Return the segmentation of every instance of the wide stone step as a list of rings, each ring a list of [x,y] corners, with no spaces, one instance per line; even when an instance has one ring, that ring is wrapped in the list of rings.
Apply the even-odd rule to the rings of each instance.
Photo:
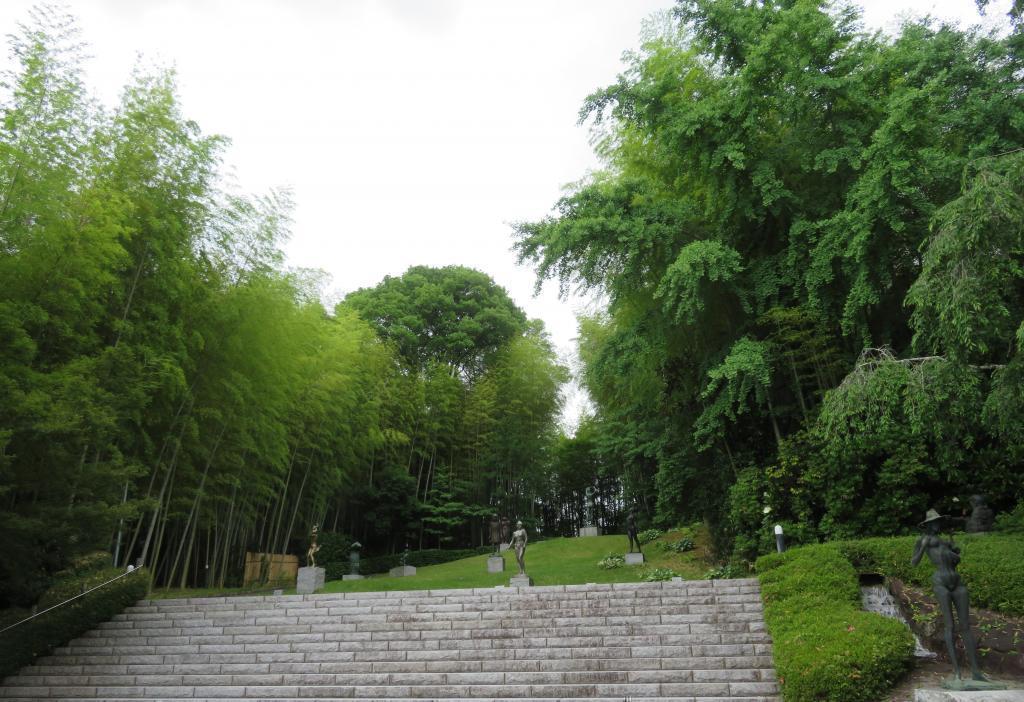
[[[250,596],[146,600],[130,608],[127,612],[170,611],[218,611],[292,602],[306,602],[316,606],[385,606],[393,603],[408,604],[472,604],[484,602],[570,601],[592,599],[624,599],[713,595],[721,598],[759,594],[758,585],[755,579],[738,580],[603,584],[531,587],[527,588],[492,588],[390,591],[355,593],[330,593],[284,596]]]
[[[307,660],[310,656],[298,657],[294,660],[277,660],[254,663],[230,663],[218,658],[203,657],[203,662],[178,661],[146,665],[122,664],[100,665],[54,665],[45,659],[41,664],[23,669],[18,678],[53,678],[57,676],[90,676],[113,675],[128,676],[151,675],[259,674],[314,674],[319,673],[352,674],[426,672],[462,673],[483,672],[545,672],[657,670],[692,669],[770,669],[773,663],[770,655],[751,656],[709,656],[667,659],[634,657],[625,659],[609,658],[464,660],[457,659],[367,662]],[[314,654],[313,659],[324,658]]]
[[[747,681],[709,682],[684,679],[672,682],[530,684],[474,683],[443,684],[415,682],[374,685],[320,685],[313,687],[301,685],[173,686],[96,686],[4,687],[4,693],[7,697],[64,699],[68,697],[85,698],[185,698],[206,697],[275,698],[332,697],[365,699],[381,697],[431,699],[442,697],[454,698],[467,697],[493,698],[498,697],[520,698],[527,697],[550,698],[607,697],[724,697],[778,694],[778,685],[773,681]]]
[[[622,702],[623,697],[579,697],[535,698],[531,697],[513,698],[465,698],[431,698],[432,702],[562,702]],[[747,696],[711,697],[673,697],[661,696],[657,698],[663,702],[705,702],[709,700],[735,702],[779,702],[780,697],[774,695],[751,697]],[[244,702],[247,698],[229,697],[207,698],[186,698],[160,697],[161,702]],[[90,698],[61,697],[62,702],[138,702],[138,698],[118,698],[114,697]],[[312,697],[298,698],[264,698],[261,702],[297,702],[303,700],[316,699],[321,702],[348,702],[351,698]],[[373,698],[374,702],[404,702],[407,698],[395,698],[381,697]],[[26,698],[6,698],[13,702],[38,702],[39,698],[24,697]]]
[[[602,600],[561,602],[549,601],[517,604],[513,603],[430,604],[354,607],[327,602],[322,606],[300,606],[314,603],[281,603],[276,607],[216,610],[201,612],[140,612],[118,615],[107,629],[123,629],[137,627],[139,622],[177,622],[179,626],[211,626],[239,620],[274,619],[279,621],[257,623],[296,623],[301,620],[340,617],[354,621],[386,621],[397,615],[406,615],[422,621],[434,619],[474,619],[486,615],[490,618],[514,618],[525,619],[562,616],[592,616],[662,614],[671,612],[710,613],[758,611],[761,606],[760,600],[716,602],[711,597],[679,598],[679,602],[665,602],[666,598],[636,599],[625,601]]]
[[[595,647],[582,649],[566,648],[542,648],[457,649],[422,651],[307,652],[303,653],[199,654],[137,655],[56,665],[40,665],[22,670],[22,675],[121,674],[121,665],[125,674],[161,674],[190,671],[175,670],[173,666],[226,665],[256,667],[280,663],[321,663],[320,672],[350,672],[332,669],[336,664],[458,661],[541,660],[553,661],[601,659],[662,659],[663,667],[676,667],[671,661],[680,660],[692,663],[695,659],[710,658],[742,659],[772,655],[770,643],[751,644],[706,644],[687,646]]]
[[[474,672],[440,671],[357,673],[334,674],[313,672],[297,673],[269,673],[229,674],[224,672],[199,674],[95,675],[14,676],[6,682],[14,687],[138,686],[145,687],[167,686],[252,685],[376,685],[399,684],[578,684],[601,683],[666,683],[686,681],[719,682],[753,682],[775,680],[772,668],[704,668],[688,666],[685,670],[636,670],[520,671],[484,670],[478,667]]]
[[[72,644],[58,649],[57,653],[72,656],[99,656],[227,653],[291,653],[332,651],[411,650],[430,650],[533,647],[540,648],[563,648],[626,647],[672,645],[767,643],[771,640],[765,632],[733,631],[689,631],[668,634],[639,632],[631,635],[581,635],[548,637],[531,635],[531,631],[524,629],[502,629],[498,630],[472,630],[456,636],[388,637],[352,639],[344,634],[323,633],[244,636],[210,636],[141,638],[129,644],[113,646]],[[93,638],[92,643],[105,641]]]

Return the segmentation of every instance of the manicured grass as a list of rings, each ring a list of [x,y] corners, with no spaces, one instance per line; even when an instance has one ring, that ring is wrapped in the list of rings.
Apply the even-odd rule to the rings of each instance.
[[[699,579],[709,567],[703,560],[703,551],[700,546],[692,552],[678,554],[661,551],[652,543],[643,547],[647,562],[644,566],[626,566],[608,570],[596,564],[609,553],[624,554],[629,543],[623,534],[596,537],[551,539],[529,544],[526,555],[526,569],[536,585],[630,582],[642,581],[644,572],[651,568],[671,568],[687,579]],[[514,554],[509,551],[503,554],[506,572],[493,574],[487,572],[487,555],[482,555],[438,565],[419,568],[415,576],[403,577],[373,576],[354,581],[333,580],[327,583],[323,592],[357,592],[387,590],[412,590],[508,586],[509,578],[517,572]],[[680,535],[670,532],[659,540],[676,541]]]

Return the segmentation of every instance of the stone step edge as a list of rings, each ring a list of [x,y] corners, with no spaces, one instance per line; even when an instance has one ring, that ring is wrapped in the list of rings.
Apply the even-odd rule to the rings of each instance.
[[[203,605],[193,604],[170,604],[159,606],[128,605],[123,611],[123,617],[151,618],[155,615],[174,615],[193,613],[200,618],[212,612],[228,612],[302,610],[317,611],[327,609],[362,611],[391,611],[404,607],[429,606],[433,607],[472,606],[517,611],[529,611],[535,609],[598,609],[629,606],[677,606],[743,604],[763,602],[760,592],[713,595],[704,593],[690,596],[667,595],[634,597],[585,598],[553,598],[549,597],[520,600],[505,598],[490,599],[480,596],[462,598],[444,597],[423,597],[379,600],[360,600],[329,598],[317,599],[270,599],[264,602],[221,602]]]
[[[582,696],[657,697],[664,694],[671,696],[690,693],[695,696],[770,695],[779,693],[779,684],[775,681],[727,681],[711,682],[685,681],[679,682],[630,683],[471,684],[463,685],[428,684],[368,685],[329,685],[304,688],[298,685],[168,686],[136,687],[140,699],[162,698],[166,696],[182,697],[182,690],[203,691],[231,691],[230,696],[264,699],[268,697],[301,697],[300,691],[314,691],[328,689],[351,692],[352,697],[422,697],[412,692],[427,693],[456,688],[469,692],[469,696],[545,697],[560,696],[556,693],[574,691]],[[29,689],[54,695],[59,699],[74,696],[86,698],[116,696],[117,686],[50,686]],[[21,688],[6,688],[13,696],[32,696],[19,693]],[[100,693],[107,690],[116,693],[111,695]]]
[[[57,674],[35,675],[19,673],[6,678],[0,690],[6,687],[109,687],[200,686],[213,683],[183,682],[184,678],[224,679],[231,685],[242,684],[231,680],[238,678],[277,678],[275,682],[264,681],[246,684],[281,685],[297,685],[301,684],[324,685],[357,684],[344,678],[364,678],[376,676],[392,676],[441,675],[457,677],[510,675],[514,676],[537,675],[567,675],[571,676],[606,675],[645,676],[657,673],[673,674],[696,673],[711,675],[727,675],[741,671],[759,678],[774,679],[774,667],[751,665],[743,667],[723,667],[649,668],[602,668],[598,670],[540,670],[436,671],[323,673],[319,672],[271,672],[249,673],[234,672],[202,673],[177,672],[165,673],[83,674],[61,675]],[[95,679],[105,679],[124,678],[130,679],[123,684],[107,682],[89,682]],[[280,682],[286,678],[296,680],[304,678],[320,678],[321,682]],[[435,684],[474,684],[446,680]],[[327,683],[321,681],[325,676],[331,676],[334,681]],[[499,683],[477,683],[482,684],[513,684],[506,681]],[[178,682],[158,682],[178,678]],[[390,681],[376,684],[401,684]]]
[[[664,581],[653,583],[629,583],[557,585],[522,587],[458,588],[410,590],[385,590],[358,592],[320,593],[309,595],[244,595],[189,598],[152,598],[140,600],[140,603],[193,604],[217,604],[232,601],[247,600],[253,602],[289,599],[302,600],[333,597],[340,599],[392,599],[407,596],[446,596],[494,594],[521,595],[561,592],[626,592],[634,590],[703,590],[730,589],[748,587],[759,588],[758,578],[745,578],[726,580],[685,580],[681,582]]]
[[[408,702],[412,700],[419,702],[623,702],[623,697],[562,698],[385,698],[261,698],[260,702],[308,702],[313,699],[322,702],[350,702],[354,699],[360,699],[364,702]],[[782,702],[779,696],[762,697],[690,697],[666,697],[650,698],[665,702]],[[247,698],[179,698],[161,697],[159,702],[252,702]],[[61,698],[62,702],[139,702],[145,698],[66,698]],[[39,698],[4,698],[11,702],[39,702]]]

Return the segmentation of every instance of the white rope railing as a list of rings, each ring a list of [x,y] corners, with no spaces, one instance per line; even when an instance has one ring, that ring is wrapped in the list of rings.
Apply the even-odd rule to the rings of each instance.
[[[35,613],[23,619],[0,630],[0,634],[5,632],[33,619],[82,597],[92,592],[118,580],[134,572],[136,567],[129,565],[126,571],[111,579],[64,601],[50,607],[40,612]]]

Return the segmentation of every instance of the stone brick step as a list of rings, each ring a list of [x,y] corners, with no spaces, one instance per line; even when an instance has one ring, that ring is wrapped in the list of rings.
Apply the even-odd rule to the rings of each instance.
[[[390,615],[435,615],[439,618],[475,618],[467,615],[486,613],[499,618],[530,618],[559,616],[557,612],[565,612],[565,616],[606,616],[610,614],[663,614],[670,610],[697,613],[761,611],[761,602],[755,598],[744,601],[717,602],[711,597],[687,598],[638,598],[627,600],[598,600],[540,601],[529,603],[487,602],[454,604],[430,603],[347,606],[328,600],[317,602],[279,602],[276,606],[248,607],[238,609],[225,605],[223,609],[190,611],[164,611],[132,612],[116,615],[112,621],[119,622],[167,621],[204,622],[208,625],[211,621],[280,617],[303,618],[328,616],[359,617],[367,621],[385,621]]]
[[[19,687],[131,686],[138,687],[173,686],[304,685],[308,686],[349,685],[429,684],[434,685],[525,684],[665,683],[678,682],[758,682],[776,680],[773,669],[688,668],[668,670],[523,671],[430,672],[354,673],[334,674],[330,673],[182,674],[148,675],[73,675],[15,676],[6,680],[8,686]]]
[[[233,613],[280,613],[285,610],[295,614],[330,611],[336,614],[355,614],[409,612],[510,611],[528,613],[534,610],[569,609],[573,610],[641,606],[733,605],[760,604],[758,594],[722,596],[710,594],[669,596],[661,593],[651,593],[655,596],[603,597],[592,594],[586,598],[560,599],[492,599],[485,596],[470,598],[440,598],[424,597],[405,599],[364,601],[329,598],[325,599],[305,600],[296,597],[251,604],[235,604],[227,603],[205,606],[135,606],[116,618],[153,619],[178,617],[209,618],[229,616]]]
[[[481,648],[562,648],[625,647],[671,645],[765,643],[771,641],[766,632],[735,631],[689,631],[676,629],[676,633],[645,633],[641,630],[632,635],[601,635],[600,629],[594,628],[592,635],[554,636],[534,636],[531,629],[485,629],[456,632],[458,636],[402,636],[411,632],[372,632],[391,634],[396,636],[353,638],[349,632],[339,632],[254,635],[140,637],[120,640],[82,639],[56,650],[59,654],[76,655],[123,655],[179,653],[282,653],[318,651],[414,650],[435,650]]]
[[[434,622],[427,628],[413,628],[413,623],[406,622],[400,627],[361,626],[357,623],[346,623],[334,620],[314,624],[221,626],[192,629],[186,628],[147,628],[94,630],[70,642],[68,646],[121,646],[141,643],[141,639],[157,637],[187,637],[228,636],[238,643],[260,643],[254,637],[275,637],[290,634],[321,634],[325,640],[351,641],[411,639],[482,638],[502,638],[502,631],[516,631],[530,637],[644,636],[665,634],[706,633],[754,633],[764,631],[764,623],[759,619],[732,621],[714,621],[715,617],[688,618],[684,621],[677,615],[659,615],[656,623],[649,623],[647,619],[634,620],[624,624],[611,624],[604,618],[538,622],[518,620],[480,620],[445,623]]]
[[[490,599],[483,596],[465,601],[461,598],[436,598],[426,597],[406,599],[366,601],[335,599],[302,600],[297,597],[244,605],[227,603],[205,606],[137,606],[119,615],[115,619],[157,619],[181,616],[196,618],[230,617],[234,613],[280,613],[287,609],[290,614],[321,613],[329,609],[334,614],[355,614],[409,612],[512,611],[527,613],[535,610],[567,609],[571,610],[642,606],[682,606],[693,605],[716,606],[760,604],[758,594],[724,596],[711,594],[671,596],[655,593],[657,596],[604,597],[600,596],[572,599]]]
[[[125,622],[91,632],[81,639],[113,639],[121,637],[282,633],[305,633],[328,630],[341,632],[398,631],[419,631],[449,629],[523,628],[527,629],[602,626],[641,626],[663,624],[706,624],[760,622],[763,618],[762,612],[751,609],[744,611],[722,611],[680,612],[681,608],[665,608],[660,612],[661,608],[645,608],[648,612],[620,612],[577,614],[561,610],[544,617],[501,616],[497,613],[459,613],[454,618],[428,614],[362,615],[348,617],[341,615],[323,615],[305,618],[290,617],[234,618],[227,620],[180,620]]]
[[[408,613],[356,615],[332,614],[326,613],[302,617],[282,615],[259,617],[237,617],[202,620],[177,619],[110,622],[113,626],[97,630],[91,637],[100,638],[123,635],[132,637],[132,630],[179,629],[211,629],[215,627],[296,627],[316,625],[337,626],[339,631],[384,630],[388,624],[404,625],[391,630],[479,628],[506,626],[529,628],[596,625],[705,623],[759,621],[764,614],[753,606],[746,606],[744,610],[680,607],[620,608],[602,611],[588,610],[553,610],[545,615],[527,616],[518,613],[498,612],[461,612],[444,615],[433,613]],[[203,635],[206,631],[190,632]]]
[[[449,591],[403,591],[372,593],[321,593],[305,595],[276,595],[252,597],[227,597],[187,599],[153,599],[141,601],[129,608],[127,612],[172,611],[216,611],[227,609],[257,608],[276,603],[301,602],[320,607],[334,606],[355,607],[386,606],[396,604],[414,605],[427,603],[448,604],[465,604],[523,602],[583,602],[593,600],[629,601],[657,599],[702,598],[712,597],[724,602],[736,601],[743,602],[758,594],[757,587],[715,587],[692,588],[656,586],[646,589],[616,590],[595,590],[587,586],[575,586],[581,589],[568,591],[547,591],[543,588],[513,589],[464,590],[454,594],[442,594]]]
[[[410,699],[463,698],[527,697],[548,698],[613,697],[623,698],[640,697],[703,697],[766,696],[779,694],[777,682],[712,682],[682,681],[666,683],[524,684],[454,684],[325,685],[313,687],[297,685],[181,686],[134,687],[130,686],[20,687],[8,686],[0,689],[6,697],[65,699],[69,697],[82,698],[159,698],[234,697],[252,699],[274,698],[331,697],[364,699],[384,697]]]
[[[478,647],[413,650],[406,648],[347,650],[329,650],[326,644],[320,647],[308,647],[304,644],[290,644],[288,650],[280,650],[283,645],[247,645],[261,647],[242,651],[232,646],[199,646],[199,650],[166,650],[160,654],[134,653],[102,655],[91,653],[73,657],[77,660],[85,657],[92,664],[118,664],[145,665],[167,663],[199,663],[212,660],[228,663],[291,662],[308,661],[331,662],[363,661],[374,662],[397,661],[522,659],[627,658],[675,658],[771,655],[771,644],[767,642],[738,643],[673,644],[649,646],[597,646],[579,647],[557,646],[531,647],[523,645],[523,641],[498,639],[488,642],[501,645],[487,646],[488,640],[480,640]],[[294,646],[302,646],[304,650],[295,650]]]
[[[617,599],[631,600],[641,598],[714,596],[723,602],[742,601],[759,593],[757,581],[752,579],[721,581],[688,581],[680,583],[623,583],[619,584],[551,586],[524,588],[490,588],[398,591],[353,593],[326,593],[310,595],[276,596],[250,596],[145,600],[130,608],[128,612],[167,611],[211,611],[246,608],[278,603],[305,602],[318,606],[385,606],[393,603],[406,604],[478,604],[484,602],[530,602]]]
[[[537,698],[528,697],[518,698],[430,698],[430,702],[622,702],[624,698],[618,697],[563,698],[559,697]],[[664,702],[780,702],[782,697],[776,696],[738,697],[734,696],[724,697],[670,697],[662,696],[654,699]],[[214,698],[185,698],[159,697],[160,702],[246,702],[247,698],[228,697]],[[353,698],[310,697],[300,698],[271,698],[261,698],[261,702],[297,702],[304,700],[316,699],[320,702],[348,702]],[[62,702],[138,702],[139,698],[125,698],[109,697],[87,698],[61,697]],[[406,702],[407,698],[365,698],[367,702]],[[6,698],[10,702],[38,702],[39,698],[24,697],[20,698]],[[425,698],[413,698],[421,700]]]
[[[530,659],[388,661],[377,662],[322,660],[325,656],[308,654],[304,656],[257,656],[275,660],[246,663],[225,663],[220,657],[200,656],[198,660],[168,660],[161,664],[129,664],[125,663],[101,665],[86,662],[70,665],[53,665],[51,656],[41,660],[37,665],[23,669],[18,677],[34,677],[114,675],[135,676],[141,675],[214,674],[313,674],[320,673],[343,674],[439,672],[448,673],[501,672],[554,672],[707,669],[772,669],[771,655],[718,657],[710,656],[666,659],[633,657],[624,659],[608,658]]]
[[[132,666],[128,671],[137,673],[156,672],[144,666],[203,665],[240,665],[251,666],[274,663],[384,663],[454,661],[618,659],[682,659],[690,661],[702,658],[741,659],[771,655],[771,644],[704,644],[689,646],[600,647],[582,648],[545,648],[453,649],[430,651],[312,651],[301,653],[250,653],[135,655],[100,657],[88,656],[89,662],[33,666],[34,674],[79,674],[85,672],[104,673],[96,668],[120,665]]]

